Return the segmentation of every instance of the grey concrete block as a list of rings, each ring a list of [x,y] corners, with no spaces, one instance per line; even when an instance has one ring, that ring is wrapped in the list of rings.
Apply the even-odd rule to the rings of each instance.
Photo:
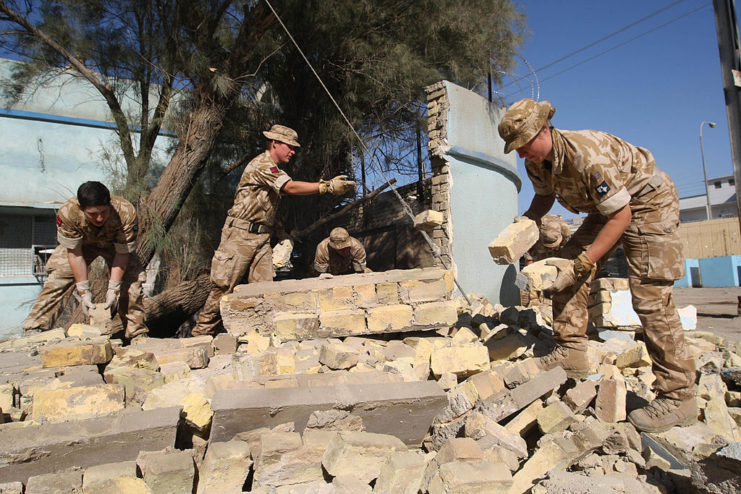
[[[69,470],[65,471],[45,474],[31,477],[26,483],[26,494],[82,494],[82,484],[83,474],[81,470]]]
[[[177,425],[180,418],[181,406],[144,411],[135,411],[71,422],[36,424],[19,427],[12,423],[0,426],[0,482],[20,481],[25,482],[29,477],[57,471],[74,466],[85,468],[90,466],[136,459],[140,450],[157,450],[174,445]]]
[[[214,413],[210,441],[229,441],[239,433],[263,427],[271,427],[288,422],[294,422],[297,431],[303,431],[311,414],[318,410],[330,410],[338,406],[362,418],[366,431],[394,435],[410,446],[420,446],[434,418],[447,404],[447,397],[444,391],[433,381],[340,385],[317,388],[287,388],[230,390],[218,392],[211,403]]]

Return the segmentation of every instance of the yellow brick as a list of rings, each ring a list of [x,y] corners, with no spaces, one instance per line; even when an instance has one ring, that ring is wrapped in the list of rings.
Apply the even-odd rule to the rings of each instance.
[[[72,418],[76,419],[115,412],[124,409],[124,387],[120,385],[104,384],[105,385],[84,386],[37,391],[33,398],[32,419],[66,420]]]
[[[182,413],[185,421],[194,427],[199,431],[204,431],[210,426],[213,414],[209,401],[206,397],[198,393],[191,393],[184,397],[180,403],[183,407]]]
[[[453,294],[452,293],[455,288],[455,281],[453,273],[450,271],[446,271],[444,276],[445,286],[445,287],[449,294]]]
[[[399,302],[398,287],[397,283],[387,282],[389,283],[380,283],[376,285],[376,289],[378,301],[379,304],[387,305],[398,304]]]
[[[432,326],[450,326],[456,323],[458,318],[456,303],[451,300],[446,302],[435,302],[418,305],[414,310],[415,325]]]
[[[312,292],[296,292],[279,296],[272,299],[271,301],[275,311],[298,312],[312,312],[316,310],[317,304],[316,293]]]
[[[393,305],[377,307],[368,310],[368,330],[372,333],[399,331],[412,327],[412,307],[407,305],[398,304]]]
[[[355,291],[357,305],[360,307],[365,308],[374,306],[378,304],[378,299],[376,295],[376,284],[366,284],[364,285],[357,285],[353,287],[354,293]]]
[[[274,316],[274,324],[277,337],[284,341],[310,338],[318,335],[319,319],[317,315],[313,313],[281,313]]]
[[[315,291],[318,296],[318,300],[320,311],[334,311],[354,308],[353,295],[353,290],[351,286],[347,286],[343,287],[335,287],[328,289]]]
[[[367,333],[365,317],[365,311],[356,309],[354,310],[342,310],[323,312],[320,317],[321,334],[325,336],[340,336],[349,335],[362,334]]]
[[[97,342],[88,341],[70,344],[66,344],[45,348],[41,350],[41,359],[43,367],[54,367],[84,365],[99,364],[109,363],[113,356],[113,350],[108,340]]]
[[[445,298],[447,293],[446,282],[443,278],[435,280],[418,280],[404,281],[399,284],[400,293],[402,302],[407,303],[428,302],[437,301]]]
[[[488,351],[485,346],[478,344],[468,344],[468,345],[452,347],[445,347],[434,350],[431,355],[431,367],[435,376],[440,376],[447,372],[451,372],[455,374],[460,378],[464,378],[482,371],[489,370],[489,364]]]

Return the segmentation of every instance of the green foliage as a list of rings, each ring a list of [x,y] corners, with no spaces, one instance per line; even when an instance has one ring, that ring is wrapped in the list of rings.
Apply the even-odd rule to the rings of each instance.
[[[286,171],[296,179],[313,181],[343,173],[356,178],[358,157],[373,158],[388,172],[416,174],[416,139],[425,111],[424,87],[443,78],[472,89],[481,90],[492,65],[495,84],[501,71],[509,68],[523,32],[523,17],[509,0],[271,0],[273,6],[361,138],[359,142],[278,22],[268,25],[270,13],[263,0],[38,0],[33,3],[0,0],[0,43],[29,63],[20,65],[5,93],[16,97],[62,72],[89,79],[105,96],[118,127],[118,141],[126,169],[123,193],[140,205],[162,168],[152,161],[154,144],[163,125],[183,138],[189,131],[191,113],[223,101],[228,108],[218,139],[198,169],[196,190],[181,210],[183,224],[212,229],[206,236],[168,232],[171,223],[153,218],[147,233],[161,252],[173,252],[177,243],[208,245],[216,238],[242,167],[224,177],[229,164],[244,158],[245,162],[265,148],[261,131],[277,122],[296,128],[302,148]],[[325,196],[284,200],[281,215],[287,229],[305,226],[338,205],[337,198]],[[45,43],[38,32],[6,16],[10,7],[57,44]],[[107,153],[106,160],[121,170],[114,153]],[[123,104],[134,100],[133,108]]]

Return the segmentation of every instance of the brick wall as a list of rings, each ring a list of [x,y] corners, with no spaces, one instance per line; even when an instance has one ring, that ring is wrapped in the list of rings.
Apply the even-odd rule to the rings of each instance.
[[[429,268],[341,276],[323,280],[311,279],[256,283],[238,286],[233,293],[222,297],[221,312],[225,328],[230,334],[241,335],[254,330],[266,336],[276,336],[283,341],[330,337],[338,337],[433,329],[453,325],[457,319],[457,303],[451,300],[454,286],[451,272],[435,268]]]

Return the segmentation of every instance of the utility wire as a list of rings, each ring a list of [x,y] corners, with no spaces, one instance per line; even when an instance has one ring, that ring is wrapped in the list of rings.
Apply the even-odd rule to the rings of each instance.
[[[542,79],[541,82],[552,79],[561,74],[577,67],[625,45],[654,32],[701,10],[708,8],[708,5],[703,5],[653,28],[625,41],[594,55],[572,65],[566,68],[548,76]]]
[[[299,53],[318,81],[348,126],[356,137],[365,153],[369,154],[372,164],[376,165],[376,168],[386,182],[390,182],[374,155],[371,155],[363,140],[360,136],[339,105],[294,38],[272,5],[269,0],[264,0]],[[419,230],[434,255],[441,263],[446,270],[450,269],[442,256],[438,247],[424,230]],[[393,185],[389,186],[402,206],[408,217],[414,221],[414,215],[412,209],[405,201]],[[456,285],[468,304],[471,305],[471,302],[455,276],[453,278]]]
[[[565,55],[537,69],[536,72],[544,70],[617,35],[647,20],[676,5],[686,0],[676,0],[676,1],[649,14],[603,37]],[[626,44],[666,26],[698,11],[707,8],[709,5],[701,5],[701,6],[677,17],[665,23],[655,27],[608,49],[547,77],[542,79],[541,82],[555,77],[563,73]],[[500,90],[505,88],[527,77],[523,75],[504,85]],[[511,96],[515,92],[504,95]]]

